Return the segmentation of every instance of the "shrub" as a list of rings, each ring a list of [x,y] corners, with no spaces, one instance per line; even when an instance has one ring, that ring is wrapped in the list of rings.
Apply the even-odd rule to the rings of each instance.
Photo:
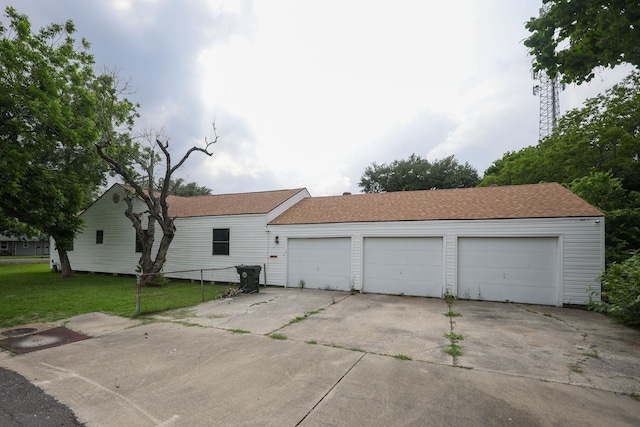
[[[640,252],[636,252],[634,255],[621,263],[615,263],[610,266],[608,270],[602,273],[599,279],[602,286],[602,302],[590,301],[589,308],[606,314],[615,322],[635,327],[640,327]]]

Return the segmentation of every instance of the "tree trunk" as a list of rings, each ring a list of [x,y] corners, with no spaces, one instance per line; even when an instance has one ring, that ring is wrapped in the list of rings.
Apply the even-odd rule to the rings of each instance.
[[[67,251],[59,248],[57,249],[59,255],[61,270],[61,278],[69,278],[73,276],[73,270],[71,269],[71,265],[68,256]]]

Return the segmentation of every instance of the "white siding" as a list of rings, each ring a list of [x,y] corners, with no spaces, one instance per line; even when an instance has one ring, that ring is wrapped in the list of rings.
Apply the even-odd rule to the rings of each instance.
[[[439,297],[443,296],[443,243],[440,237],[369,237],[364,239],[364,263],[363,292],[384,293],[406,295]]]
[[[176,234],[172,243],[164,268],[166,272],[173,271],[211,269],[216,270],[203,272],[205,281],[214,281],[238,282],[239,278],[235,265],[258,265],[263,266],[267,261],[267,249],[269,236],[266,230],[266,219],[264,214],[252,214],[250,215],[231,215],[208,217],[178,218],[176,222]],[[230,242],[229,255],[213,255],[213,231],[217,228],[228,228],[230,232]],[[200,279],[200,271],[194,272],[171,274],[172,277]],[[264,272],[260,273],[260,283],[264,285]]]
[[[316,238],[312,239],[288,239],[289,250],[287,284],[291,287],[299,286],[301,281],[305,281],[305,287],[319,289],[334,289],[346,291],[350,290],[351,276],[351,240],[347,238]]]
[[[458,240],[458,296],[469,299],[483,299],[493,301],[506,301],[553,305],[559,305],[558,245],[559,239],[555,237],[463,237]]]
[[[270,225],[270,235],[279,235],[280,243],[270,247],[270,255],[278,257],[269,259],[269,284],[284,286],[286,281],[287,238],[340,237],[352,237],[352,272],[357,290],[362,288],[363,261],[362,254],[363,237],[444,237],[445,285],[458,294],[456,271],[457,255],[456,240],[460,237],[555,237],[559,239],[558,256],[560,290],[563,304],[584,304],[588,301],[587,286],[591,285],[594,289],[599,290],[597,279],[604,266],[604,239],[603,235],[604,221],[602,217],[568,218],[456,221],[449,220],[364,223],[313,224],[295,225]]]
[[[85,211],[80,215],[84,222],[84,229],[75,237],[73,250],[68,252],[72,269],[79,271],[125,274],[134,274],[141,254],[135,252],[136,234],[131,222],[124,214],[127,205],[122,199],[117,203],[113,202],[112,195],[117,192],[122,194],[122,189],[118,186],[114,186]],[[138,211],[143,211],[147,207],[140,201],[134,200],[134,208]],[[103,230],[103,244],[96,244],[96,230]],[[51,259],[59,263],[58,254],[52,245]],[[156,226],[156,240],[159,241],[161,233]]]
[[[205,280],[238,282],[239,278],[235,266],[242,264],[263,266],[267,261],[267,251],[269,235],[266,231],[266,214],[261,214],[205,217],[179,218],[175,221],[176,233],[171,245],[164,268],[168,277],[200,279],[200,269],[218,269],[204,273]],[[123,191],[119,186],[114,186],[84,212],[80,215],[85,222],[85,228],[79,233],[74,241],[74,250],[68,253],[73,270],[80,271],[134,275],[141,254],[135,252],[135,231],[130,221],[124,214],[127,204],[122,200],[117,204],[112,201],[113,193]],[[212,232],[213,228],[230,228],[230,252],[228,256],[220,255],[212,256]],[[104,244],[96,244],[96,230],[104,230]],[[157,250],[162,234],[160,227],[156,225],[156,240],[154,246]],[[143,202],[135,200],[136,211],[145,211],[146,207]],[[52,251],[51,260],[59,263],[57,251]],[[168,273],[177,270],[199,270],[186,273]],[[264,283],[264,269],[260,276],[260,283]]]

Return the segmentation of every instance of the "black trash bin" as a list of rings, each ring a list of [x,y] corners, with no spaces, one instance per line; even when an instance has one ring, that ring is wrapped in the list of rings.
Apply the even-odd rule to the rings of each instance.
[[[259,293],[259,278],[262,266],[257,265],[241,265],[236,267],[237,271],[240,276],[240,284],[239,289],[244,293]]]

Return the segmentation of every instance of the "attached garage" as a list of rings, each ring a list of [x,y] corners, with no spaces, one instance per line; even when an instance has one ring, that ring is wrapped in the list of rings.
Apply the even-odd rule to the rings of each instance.
[[[288,240],[288,286],[293,287],[299,286],[300,281],[304,281],[304,286],[308,288],[325,289],[349,290],[351,282],[351,238],[294,238]]]
[[[557,305],[559,300],[558,249],[558,237],[460,237],[458,241],[458,295],[463,298],[551,305]]]
[[[364,263],[363,284],[362,291],[367,292],[405,295],[442,297],[443,289],[443,245],[441,237],[365,237],[364,242]]]
[[[365,194],[305,198],[268,223],[268,233],[290,241],[288,246],[276,243],[271,246],[269,269],[275,285],[296,286],[301,278],[310,287],[348,290],[350,285],[363,292],[439,297],[447,290],[460,298],[552,305],[587,304],[590,297],[588,289],[599,290],[598,276],[604,267],[604,214],[560,184],[545,183],[528,185]]]

